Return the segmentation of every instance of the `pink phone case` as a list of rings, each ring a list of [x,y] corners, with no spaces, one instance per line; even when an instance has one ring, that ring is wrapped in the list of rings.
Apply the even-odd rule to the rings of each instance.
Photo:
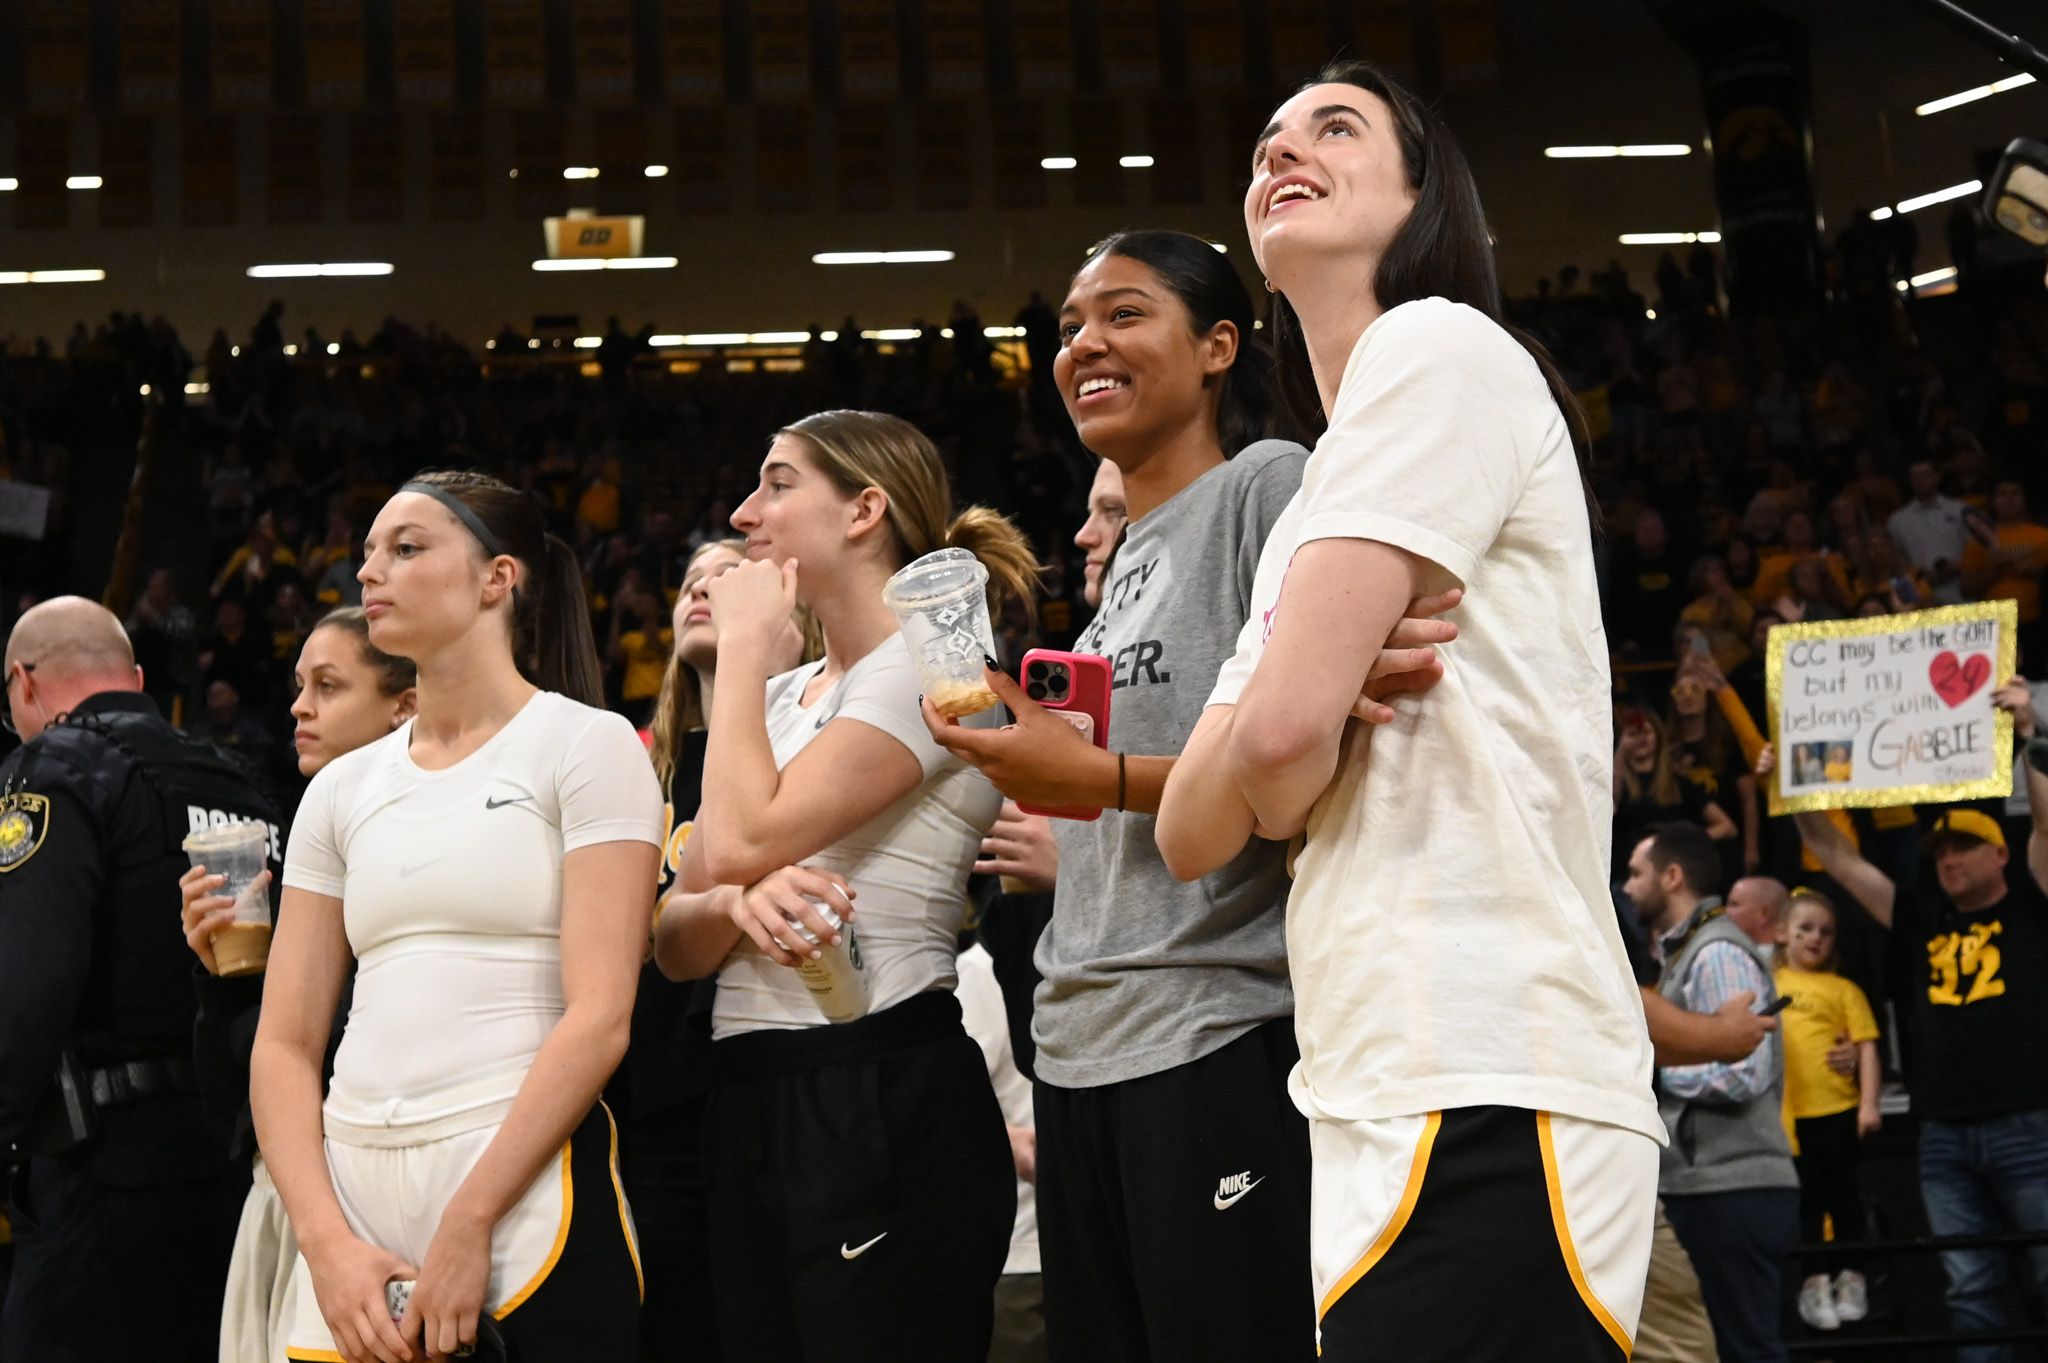
[[[1096,655],[1034,648],[1024,656],[1020,669],[1021,682],[1028,696],[1045,708],[1061,715],[1098,748],[1107,749],[1112,681],[1110,660]],[[1089,807],[1041,808],[1019,803],[1023,813],[1088,822],[1099,818],[1103,810]],[[1066,681],[1063,689],[1055,684],[1060,678]],[[1043,670],[1035,676],[1034,666]]]

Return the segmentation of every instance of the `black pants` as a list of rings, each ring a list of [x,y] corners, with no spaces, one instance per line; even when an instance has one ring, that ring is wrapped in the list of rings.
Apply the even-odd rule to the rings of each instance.
[[[1770,1188],[1701,1195],[1663,1196],[1666,1215],[1694,1266],[1722,1363],[1784,1363],[1788,1357],[1783,1336],[1783,1269],[1796,1237],[1799,1195],[1793,1188]]]
[[[1794,1161],[1800,1183],[1799,1227],[1801,1239],[1812,1244],[1823,1240],[1825,1220],[1832,1218],[1835,1238],[1839,1243],[1867,1239],[1867,1223],[1858,1176],[1859,1142],[1855,1109],[1822,1117],[1796,1119],[1795,1129],[1800,1151]],[[1808,1273],[1861,1267],[1859,1262],[1842,1255],[1809,1264]]]
[[[984,1363],[991,1343],[995,1286],[1007,1254],[1016,1202],[1015,1174],[1004,1125],[978,1046],[962,1031],[958,1001],[951,994],[933,991],[851,1024],[741,1035],[712,1046],[718,1081],[706,1110],[705,1137],[714,1289],[721,1348],[730,1363]]]
[[[1291,1017],[1268,1022],[1209,1055],[1162,1073],[1089,1089],[1066,1089],[1040,1082],[1034,1089],[1038,1136],[1037,1202],[1050,1355],[1063,1363],[1243,1363],[1274,1363],[1315,1357],[1313,1284],[1309,1252],[1310,1155],[1307,1124],[1286,1094],[1286,1078],[1298,1056]]]
[[[0,1317],[0,1359],[7,1363],[91,1363],[143,1354],[166,1363],[213,1363],[217,1358],[226,1271],[248,1178],[245,1167],[222,1163],[216,1176],[199,1181],[131,1187],[107,1183],[96,1173],[92,1149],[55,1158],[33,1157],[14,1173],[9,1209],[16,1249],[14,1272]]]
[[[646,1363],[686,1360],[690,1363],[721,1363],[711,1281],[712,1258],[703,1152],[704,1098],[674,1108],[638,1115],[620,1125],[621,1172],[633,1214],[648,1291],[641,1313],[641,1359]]]

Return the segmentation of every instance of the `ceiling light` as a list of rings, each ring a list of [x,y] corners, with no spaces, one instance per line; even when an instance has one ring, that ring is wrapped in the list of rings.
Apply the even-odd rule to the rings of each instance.
[[[103,183],[102,177],[94,175],[69,176],[66,181],[66,188],[73,190],[96,190],[101,188]]]
[[[897,251],[854,251],[817,253],[812,256],[813,264],[824,265],[899,264],[948,262],[955,258],[955,252],[944,250],[901,250]]]
[[[1154,159],[1151,155],[1136,154],[1119,157],[1119,166],[1126,169],[1141,169],[1154,167]]]
[[[1900,201],[1896,207],[1898,213],[1909,213],[1925,207],[1974,194],[1983,188],[1981,180],[1973,180]]]
[[[1076,158],[1072,156],[1049,156],[1041,159],[1041,168],[1047,170],[1072,170],[1076,168],[1078,163]]]
[[[326,353],[331,356],[339,354],[340,346],[338,342],[328,342],[326,346]]]
[[[865,330],[860,333],[863,339],[889,341],[904,341],[916,339],[920,334],[920,330],[913,328],[893,328],[895,329]]]
[[[78,283],[105,281],[107,276],[104,269],[86,268],[28,271],[26,277],[26,282],[33,284]]]
[[[252,266],[246,270],[246,276],[253,278],[338,277],[384,276],[394,273],[394,266],[387,262],[333,262],[329,263],[314,263],[272,264]]]
[[[561,174],[565,180],[587,180],[599,178],[599,167],[566,167]]]
[[[1689,144],[1625,144],[1621,145],[1575,145],[1546,147],[1543,154],[1550,159],[1603,159],[1619,157],[1675,157],[1689,155],[1693,149]]]
[[[1882,206],[1871,211],[1870,215],[1871,221],[1884,221],[1894,216],[1894,210],[1889,206]]]
[[[660,257],[622,257],[605,259],[604,268],[621,270],[638,269],[664,269],[675,268],[679,263],[678,258],[670,256]]]
[[[1663,232],[1625,233],[1620,235],[1619,242],[1624,245],[1671,245],[1700,243],[1713,244],[1721,241],[1721,233],[1710,230],[1698,232]]]
[[[670,169],[667,165],[653,164],[645,167],[643,173],[646,178],[662,178],[669,175]]]
[[[577,349],[594,349],[600,347],[604,338],[600,336],[580,336],[575,339],[574,344]]]
[[[1958,272],[1955,266],[1949,266],[1912,276],[1908,282],[1912,288],[1917,289],[1956,278]]]
[[[604,269],[604,262],[601,258],[573,258],[536,260],[532,262],[533,270],[543,272],[568,271],[590,271]]]
[[[1975,87],[1916,106],[1914,112],[1921,116],[1931,115],[1996,94],[2035,83],[2036,77],[2029,73],[2021,73],[1992,83]]]
[[[17,190],[19,185],[18,179],[11,177],[0,177],[0,192],[11,192]]]
[[[288,343],[283,348],[283,353],[287,356],[296,356],[300,348],[294,343]]]

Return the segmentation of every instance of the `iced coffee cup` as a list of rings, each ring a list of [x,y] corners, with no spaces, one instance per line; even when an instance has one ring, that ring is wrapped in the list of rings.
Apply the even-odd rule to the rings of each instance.
[[[994,656],[992,624],[987,603],[988,570],[970,551],[947,548],[927,555],[903,568],[887,581],[882,595],[897,617],[921,681],[923,693],[940,715],[957,720],[994,707],[999,700],[984,682],[984,658]]]
[[[272,934],[272,918],[267,881],[263,880],[270,834],[266,824],[242,821],[188,835],[182,845],[192,864],[227,878],[216,894],[233,900],[234,921],[216,933],[212,942],[216,966],[223,977],[257,973],[265,968]]]

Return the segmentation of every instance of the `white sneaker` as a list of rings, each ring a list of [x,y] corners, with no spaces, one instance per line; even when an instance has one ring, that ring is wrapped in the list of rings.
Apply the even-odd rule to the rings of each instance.
[[[1823,1331],[1832,1331],[1839,1328],[1841,1320],[1836,1307],[1831,1280],[1824,1273],[1808,1277],[1802,1285],[1798,1298],[1798,1311],[1801,1318],[1809,1327]]]
[[[1851,1323],[1863,1320],[1868,1314],[1868,1294],[1866,1281],[1863,1275],[1853,1270],[1844,1270],[1835,1277],[1833,1284],[1836,1318],[1843,1323]]]

